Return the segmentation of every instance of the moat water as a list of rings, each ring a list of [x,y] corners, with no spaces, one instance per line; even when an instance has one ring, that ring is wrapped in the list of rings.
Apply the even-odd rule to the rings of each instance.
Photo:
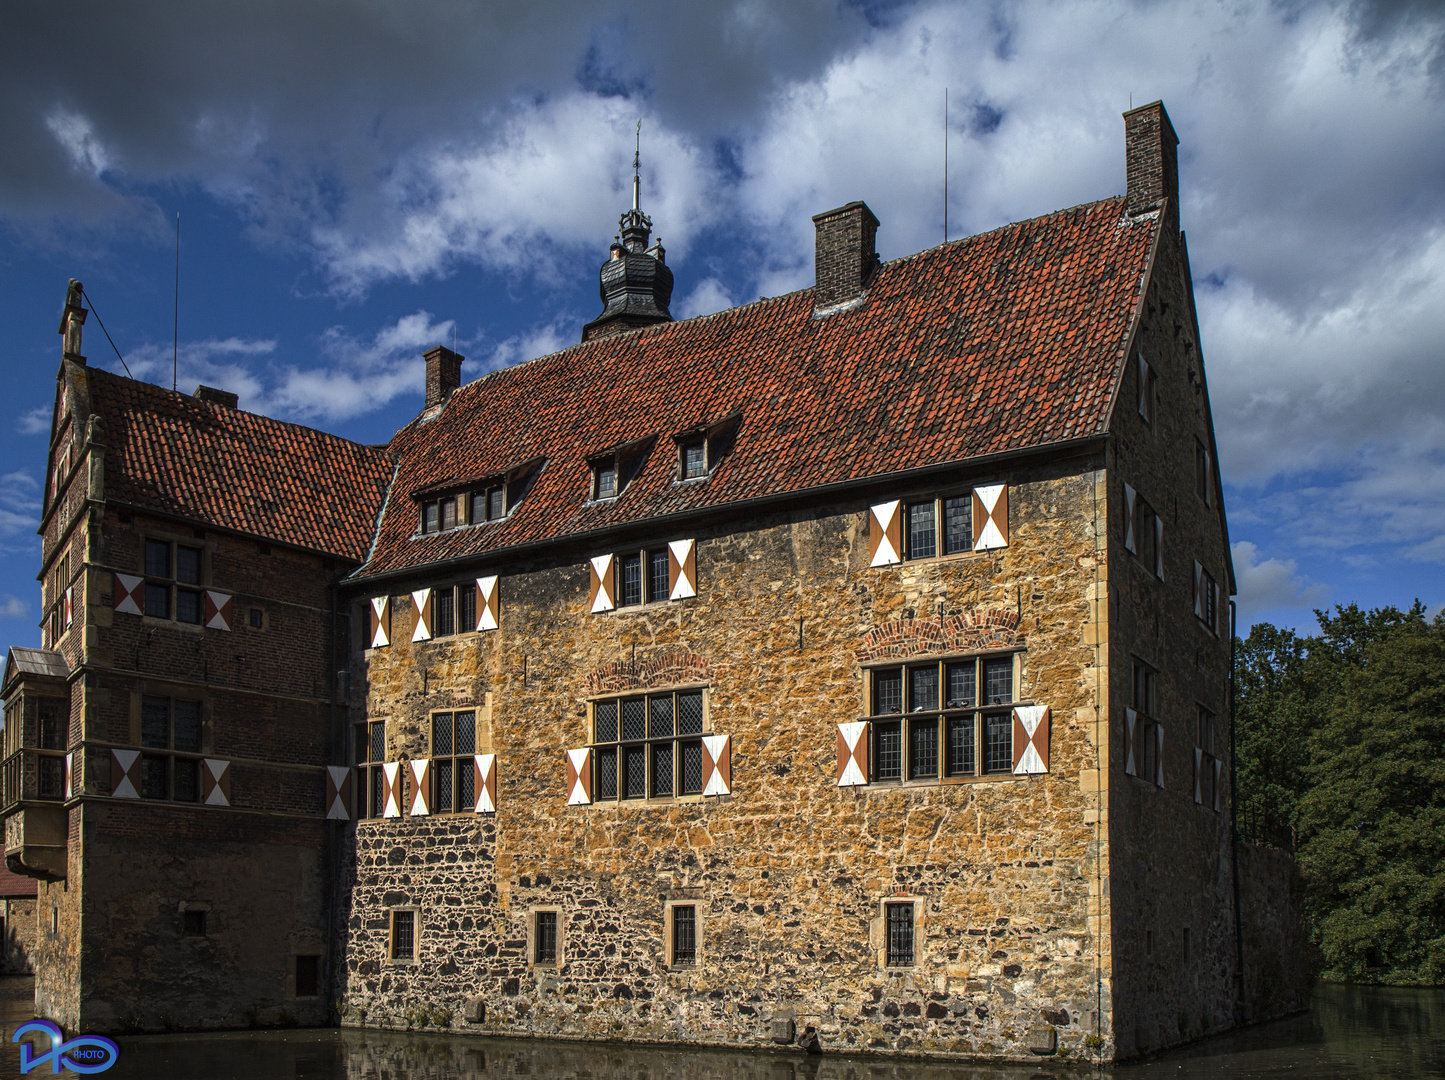
[[[191,1080],[484,1080],[488,1078],[627,1080],[1037,1080],[1086,1075],[1096,1070],[1053,1062],[1025,1066],[928,1063],[827,1054],[810,1058],[788,1053],[669,1049],[368,1031],[327,1029],[120,1037],[120,1059],[104,1077]],[[1445,1077],[1445,991],[1321,985],[1309,1013],[1209,1039],[1141,1061],[1105,1070],[1119,1080],[1198,1080],[1298,1077],[1307,1080]],[[0,1048],[0,1077],[20,1077],[18,1048],[10,1040],[17,1026],[31,1018],[32,979],[0,977],[0,1019],[4,1024],[4,1046]],[[31,1071],[30,1077],[53,1076],[47,1067]]]

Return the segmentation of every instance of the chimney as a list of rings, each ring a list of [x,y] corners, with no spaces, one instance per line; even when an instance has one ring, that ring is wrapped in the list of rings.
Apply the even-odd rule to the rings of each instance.
[[[816,313],[860,298],[878,264],[874,241],[879,222],[864,202],[857,201],[814,216],[815,232],[815,274],[814,307]]]
[[[429,409],[443,404],[453,391],[460,386],[460,369],[465,357],[443,346],[437,346],[424,354],[426,381],[424,409]]]
[[[193,395],[195,399],[207,402],[232,409],[238,409],[238,394],[203,385],[198,385]]]
[[[63,335],[63,359],[82,365],[86,365],[86,357],[81,354],[82,340],[82,327],[88,313],[83,304],[83,287],[81,282],[75,279],[69,279],[67,297],[58,332]]]
[[[1161,100],[1125,112],[1127,199],[1127,212],[1132,216],[1156,210],[1165,205],[1168,234],[1177,235],[1179,228],[1178,195],[1177,137]]]

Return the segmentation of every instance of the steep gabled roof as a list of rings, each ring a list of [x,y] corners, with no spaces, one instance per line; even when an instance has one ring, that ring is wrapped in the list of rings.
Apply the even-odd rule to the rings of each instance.
[[[319,431],[216,404],[95,369],[88,369],[91,406],[104,419],[106,451],[105,491],[107,499],[357,561],[366,556],[393,467],[389,453]]]
[[[371,558],[356,576],[364,577],[680,513],[1101,434],[1158,225],[1157,218],[1130,220],[1121,197],[1008,226],[881,265],[859,305],[818,318],[810,289],[709,316],[597,340],[490,375],[455,391],[440,414],[408,424],[390,443],[399,467]],[[524,501],[506,521],[417,537],[417,493],[454,482],[457,488],[537,456],[547,461]],[[704,482],[677,483],[673,434],[740,413],[734,448]],[[609,447],[657,435],[657,440],[636,478],[613,503],[589,503],[589,456]]]

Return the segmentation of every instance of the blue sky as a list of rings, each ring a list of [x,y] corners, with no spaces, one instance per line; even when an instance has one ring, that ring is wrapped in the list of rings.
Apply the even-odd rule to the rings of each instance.
[[[1124,182],[1121,111],[1163,97],[1181,138],[1182,221],[1190,245],[1243,617],[1311,628],[1313,606],[1445,603],[1445,21],[1435,3],[1258,3],[865,3],[771,0],[689,5],[626,1],[459,5],[423,0],[296,4],[77,3],[0,8],[0,377],[10,410],[0,429],[0,630],[11,645],[39,643],[36,524],[66,279],[78,277],[134,375],[169,386],[173,353],[174,217],[181,214],[179,389],[203,382],[238,391],[242,407],[379,443],[419,410],[424,349],[456,339],[467,378],[571,344],[600,308],[595,275],[627,201],[634,125],[643,120],[643,199],[677,278],[673,314],[687,317],[812,284],[812,213],[862,197],[879,216],[882,256],[905,256],[942,239],[943,94],[949,88],[949,226],[954,237],[1120,192]],[[93,315],[84,339],[91,364],[121,369]]]

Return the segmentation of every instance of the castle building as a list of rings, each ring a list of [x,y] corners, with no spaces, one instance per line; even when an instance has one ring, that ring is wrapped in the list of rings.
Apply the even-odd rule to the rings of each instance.
[[[4,680],[6,861],[38,881],[37,1008],[82,1031],[327,1021],[522,1035],[1008,1057],[1128,1057],[1301,1004],[1285,863],[1231,841],[1228,695],[1232,567],[1188,259],[1179,225],[1176,137],[1161,103],[1125,113],[1127,192],[880,264],[874,214],[860,201],[817,216],[815,287],[681,323],[668,310],[674,279],[636,194],[599,277],[603,309],[575,347],[461,384],[462,356],[441,346],[427,353],[424,410],[382,448],[243,413],[223,392],[170,393],[85,366],[78,285],[68,298],[44,522],[44,649],[11,651]]]

